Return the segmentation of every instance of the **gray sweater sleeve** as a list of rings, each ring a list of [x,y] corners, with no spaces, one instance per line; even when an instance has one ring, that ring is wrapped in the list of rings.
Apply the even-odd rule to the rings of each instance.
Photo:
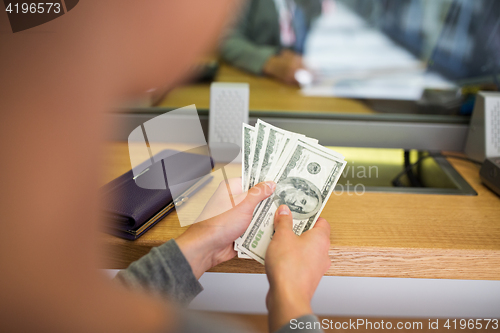
[[[193,298],[203,290],[201,285],[194,276],[190,265],[185,258],[178,246],[173,239],[158,247],[152,248],[150,252],[137,261],[133,262],[127,269],[120,271],[117,275],[116,279],[126,286],[133,288],[139,288],[161,294],[174,301],[183,305],[187,305]]]

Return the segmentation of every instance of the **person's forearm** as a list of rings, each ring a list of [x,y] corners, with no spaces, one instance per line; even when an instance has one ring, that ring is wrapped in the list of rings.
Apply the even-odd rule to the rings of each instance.
[[[169,299],[184,304],[188,303],[203,289],[194,275],[190,265],[174,240],[170,241],[158,247],[154,248],[146,255],[137,261],[133,263],[126,269],[118,273],[116,280],[127,286],[135,289],[140,288],[166,295]]]
[[[271,288],[267,300],[267,305],[269,312],[269,324],[270,332],[274,332],[284,326],[289,324],[292,319],[301,317],[305,315],[308,315],[313,313],[309,302],[304,298],[300,297],[300,294],[291,290],[287,290],[277,287],[279,288]]]
[[[280,47],[276,46],[262,46],[256,45],[244,37],[239,34],[235,34],[227,39],[223,44],[220,51],[223,59],[235,66],[255,74],[259,75],[263,73],[263,69],[269,58],[277,53]]]
[[[214,266],[214,264],[211,259],[210,252],[212,250],[207,243],[207,238],[201,237],[195,237],[198,235],[195,233],[192,234],[187,232],[179,236],[176,240],[175,240],[179,248],[190,265],[193,272],[194,276],[198,279],[209,269]],[[208,229],[206,232],[209,233]],[[208,240],[210,240],[209,236]]]

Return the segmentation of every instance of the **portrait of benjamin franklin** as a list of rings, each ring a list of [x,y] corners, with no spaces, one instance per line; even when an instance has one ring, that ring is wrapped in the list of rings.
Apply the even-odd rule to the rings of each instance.
[[[292,213],[292,217],[295,219],[306,219],[312,216],[318,212],[322,205],[322,199],[320,191],[313,183],[305,179],[297,177],[289,177],[282,181],[278,182],[275,192],[274,202],[277,206],[285,204],[289,207]]]

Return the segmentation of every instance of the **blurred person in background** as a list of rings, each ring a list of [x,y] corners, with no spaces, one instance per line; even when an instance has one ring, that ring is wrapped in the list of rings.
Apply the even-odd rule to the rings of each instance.
[[[250,0],[244,8],[238,21],[223,40],[220,49],[221,57],[231,64],[257,75],[265,74],[289,84],[297,84],[295,77],[295,71],[304,68],[302,57],[305,41],[312,22],[322,13],[322,0]]]
[[[208,269],[235,256],[233,241],[248,227],[255,206],[274,191],[274,183],[262,183],[235,198],[238,206],[219,215],[194,225],[178,238],[161,245],[120,273],[113,282],[97,269],[104,266],[100,232],[102,203],[98,193],[106,133],[110,130],[104,115],[122,100],[161,85],[175,86],[198,57],[213,46],[229,14],[235,10],[236,1],[227,0],[151,1],[83,0],[71,11],[49,22],[21,32],[13,33],[5,10],[0,16],[0,110],[1,192],[2,232],[0,236],[0,331],[5,332],[206,332],[242,331],[230,327],[224,322],[209,321],[183,311],[181,305],[185,305],[203,289],[197,280]],[[329,223],[320,218],[315,227],[299,237],[293,233],[291,211],[282,205],[275,219],[276,232],[266,256],[266,271],[270,285],[267,301],[271,331],[288,332],[290,319],[316,322],[310,303],[317,285],[329,266]],[[205,209],[217,209],[217,191]],[[231,187],[241,188],[241,183],[233,181]]]

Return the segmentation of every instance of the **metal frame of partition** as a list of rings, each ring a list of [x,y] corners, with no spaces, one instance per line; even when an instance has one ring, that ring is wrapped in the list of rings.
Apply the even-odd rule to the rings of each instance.
[[[253,124],[259,118],[284,129],[304,134],[318,139],[322,145],[376,148],[394,148],[436,151],[463,151],[468,129],[468,118],[455,116],[409,115],[394,115],[390,114],[362,115],[307,113],[260,111],[250,111],[250,123]],[[171,110],[171,108],[154,107],[150,108],[131,108],[107,114],[113,124],[119,124],[119,127],[109,134],[108,139],[116,141],[126,141],[130,132],[135,128],[148,120]],[[208,135],[208,109],[198,110],[201,123],[206,136]]]

